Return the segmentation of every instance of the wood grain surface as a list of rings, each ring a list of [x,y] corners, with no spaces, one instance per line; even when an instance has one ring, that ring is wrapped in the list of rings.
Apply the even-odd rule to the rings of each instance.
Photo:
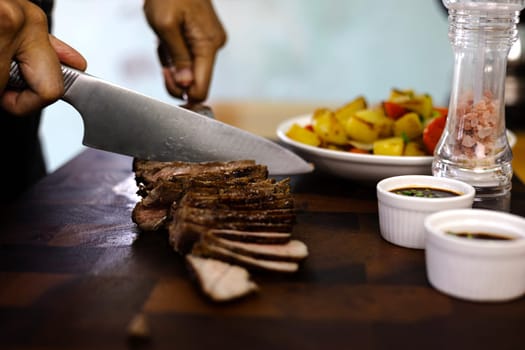
[[[397,247],[383,240],[379,233],[375,186],[359,184],[317,173],[291,178],[298,215],[294,235],[308,245],[311,254],[297,274],[286,276],[267,273],[252,274],[261,289],[256,295],[228,304],[213,304],[203,297],[188,273],[181,258],[170,248],[166,234],[140,234],[131,220],[131,211],[135,203],[132,196],[131,158],[93,150],[87,150],[33,187],[14,205],[4,207],[1,213],[0,236],[0,349],[7,349],[379,349],[522,349],[525,342],[525,298],[503,303],[473,303],[451,298],[431,288],[426,277],[423,251]],[[512,198],[512,212],[525,216],[525,186],[515,177]]]

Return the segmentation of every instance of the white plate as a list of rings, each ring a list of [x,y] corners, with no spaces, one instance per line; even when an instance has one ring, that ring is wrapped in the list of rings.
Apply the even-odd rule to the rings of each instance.
[[[375,182],[388,177],[402,175],[431,175],[432,156],[388,156],[363,154],[332,150],[311,146],[293,140],[286,136],[286,133],[294,123],[304,126],[311,123],[311,115],[307,114],[289,119],[279,124],[277,130],[277,134],[278,138],[289,146],[298,154],[306,160],[311,162],[319,169],[340,177],[355,180],[371,182]],[[516,135],[507,130],[508,139],[512,148],[516,142]]]

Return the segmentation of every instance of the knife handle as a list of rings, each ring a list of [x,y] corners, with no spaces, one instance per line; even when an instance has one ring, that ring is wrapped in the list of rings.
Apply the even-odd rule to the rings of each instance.
[[[7,85],[9,87],[16,90],[22,90],[27,88],[28,86],[26,82],[23,77],[22,73],[17,63],[13,61],[10,66],[9,79]],[[62,74],[64,79],[64,89],[66,93],[69,88],[79,76],[84,73],[71,68],[64,65],[61,65]]]

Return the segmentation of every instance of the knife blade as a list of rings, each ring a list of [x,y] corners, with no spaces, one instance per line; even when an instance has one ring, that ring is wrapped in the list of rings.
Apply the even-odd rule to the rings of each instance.
[[[84,126],[83,144],[90,147],[148,160],[201,162],[212,161],[225,161],[250,159],[267,166],[271,175],[285,175],[307,173],[313,171],[313,166],[291,151],[270,140],[178,106],[163,102],[88,74],[63,65],[62,70],[64,78],[65,92],[61,99],[73,106],[81,115]],[[8,87],[20,89],[27,87],[17,63],[12,62]]]

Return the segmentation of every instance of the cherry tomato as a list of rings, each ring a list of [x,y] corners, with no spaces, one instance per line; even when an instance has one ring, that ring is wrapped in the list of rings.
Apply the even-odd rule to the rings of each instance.
[[[432,108],[442,116],[447,116],[448,112],[448,108],[446,107],[441,107],[435,106]]]
[[[386,101],[383,102],[383,107],[385,114],[386,115],[390,118],[394,120],[396,120],[408,112],[408,110],[402,106],[394,102]]]
[[[351,147],[349,150],[349,152],[353,153],[366,154],[370,154],[370,152],[366,150],[360,149],[355,147]]]
[[[446,116],[439,116],[430,122],[426,127],[423,132],[423,142],[428,153],[432,155],[438,142],[445,127],[446,121]]]

